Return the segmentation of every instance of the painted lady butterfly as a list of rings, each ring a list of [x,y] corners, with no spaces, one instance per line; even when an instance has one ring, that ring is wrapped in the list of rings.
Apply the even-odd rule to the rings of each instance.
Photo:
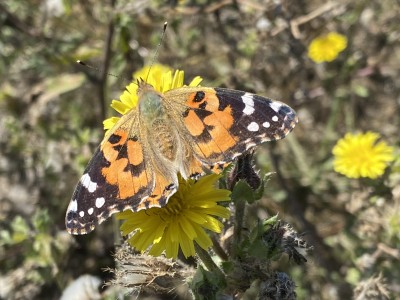
[[[106,135],[84,172],[76,188],[66,214],[66,227],[70,234],[85,234],[93,230],[99,224],[115,213],[129,209],[136,211],[153,207],[163,207],[178,188],[178,171],[183,178],[196,177],[203,173],[203,168],[214,170],[226,163],[231,162],[246,151],[263,142],[282,139],[294,128],[298,120],[294,111],[287,105],[258,95],[230,89],[202,87],[183,87],[170,90],[162,94],[156,91],[152,86],[141,80],[138,84],[138,105],[123,116]]]

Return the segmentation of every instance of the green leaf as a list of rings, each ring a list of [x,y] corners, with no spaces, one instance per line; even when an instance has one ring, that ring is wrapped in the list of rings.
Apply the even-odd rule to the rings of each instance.
[[[201,266],[199,266],[190,284],[191,288],[195,295],[197,299],[203,300],[212,299],[217,299],[219,295],[225,287],[226,283],[221,281],[221,279],[217,275],[206,270]]]
[[[32,221],[35,229],[39,232],[47,232],[50,227],[50,218],[47,210],[38,210],[34,215]]]
[[[238,181],[233,189],[231,196],[232,200],[235,202],[239,200],[244,199],[249,203],[253,203],[256,199],[255,198],[254,192],[251,188],[245,181],[241,180],[239,181]]]
[[[274,225],[279,221],[278,216],[278,214],[274,215],[276,216],[270,217],[270,218],[263,221],[263,222],[264,229],[268,229],[265,227],[270,227]]]
[[[358,84],[353,86],[353,92],[357,95],[361,97],[365,98],[369,96],[369,92],[368,88],[362,85],[361,85]]]
[[[254,191],[254,196],[255,200],[257,200],[261,199],[264,193],[265,186],[265,182],[264,179],[261,179],[261,183],[259,187]]]
[[[20,216],[16,216],[12,222],[11,226],[12,228],[12,243],[15,244],[20,243],[28,239],[30,230],[28,225],[26,221]]]

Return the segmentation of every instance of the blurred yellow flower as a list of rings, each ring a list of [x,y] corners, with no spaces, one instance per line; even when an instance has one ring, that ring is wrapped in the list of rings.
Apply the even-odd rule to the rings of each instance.
[[[179,175],[179,189],[169,200],[166,206],[162,208],[152,208],[136,212],[126,211],[118,214],[117,217],[125,220],[120,229],[124,235],[128,235],[133,232],[128,241],[133,247],[142,252],[149,250],[149,255],[158,256],[164,251],[167,258],[177,258],[179,247],[185,257],[195,256],[195,251],[194,242],[207,251],[212,244],[212,242],[205,230],[209,230],[218,233],[222,231],[223,224],[214,217],[228,218],[230,214],[229,210],[217,203],[221,201],[229,201],[230,190],[218,189],[214,186],[221,175],[212,174],[203,177],[197,181],[192,179],[184,180]]]
[[[326,35],[318,37],[312,40],[308,48],[308,55],[314,62],[319,63],[326,62],[330,62],[336,59],[339,53],[343,51],[347,46],[347,40],[346,36],[339,34],[335,32],[331,32]]]
[[[335,171],[344,175],[350,178],[354,178],[367,177],[373,179],[382,175],[388,163],[394,160],[393,152],[393,148],[382,141],[376,142],[380,137],[378,133],[368,132],[364,134],[360,133],[356,134],[347,133],[344,138],[340,139],[334,147],[332,151],[335,157],[333,162]]]
[[[120,97],[120,100],[112,100],[111,107],[121,114],[123,115],[132,109],[136,107],[138,100],[136,79],[141,78],[154,87],[155,90],[159,92],[164,93],[169,90],[185,86],[184,85],[184,71],[176,70],[173,74],[171,68],[160,64],[154,64],[152,67],[146,66],[134,73],[135,80],[126,87],[126,89]],[[104,129],[108,130],[112,128],[120,118],[118,117],[112,117],[107,119],[103,123]],[[201,83],[202,79],[200,76],[196,76],[188,85],[193,87],[197,86]]]

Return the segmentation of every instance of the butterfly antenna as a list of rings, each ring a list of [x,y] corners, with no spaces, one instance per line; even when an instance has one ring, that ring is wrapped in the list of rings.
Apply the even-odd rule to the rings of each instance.
[[[147,74],[146,79],[145,81],[147,82],[149,75],[157,57],[159,52],[159,50],[163,42],[165,35],[168,23],[169,22],[165,22],[163,28],[159,44],[157,46],[155,52],[153,56],[152,63],[151,61],[150,67]]]
[[[99,72],[101,71],[100,68],[90,65],[80,60],[77,60],[76,63],[77,63],[88,68],[93,69]],[[121,78],[120,76],[110,73],[105,73],[108,75],[116,78],[120,80],[129,81],[125,78]]]

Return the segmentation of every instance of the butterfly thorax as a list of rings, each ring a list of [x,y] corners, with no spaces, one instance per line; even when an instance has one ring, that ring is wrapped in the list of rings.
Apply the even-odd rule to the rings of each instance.
[[[170,121],[168,115],[165,111],[165,108],[163,102],[163,95],[159,93],[150,85],[141,81],[138,89],[139,109],[139,116],[142,128],[146,133],[150,145],[153,149],[153,151],[158,158],[163,158],[173,163],[176,159],[178,143],[178,135],[171,125],[171,119]]]

